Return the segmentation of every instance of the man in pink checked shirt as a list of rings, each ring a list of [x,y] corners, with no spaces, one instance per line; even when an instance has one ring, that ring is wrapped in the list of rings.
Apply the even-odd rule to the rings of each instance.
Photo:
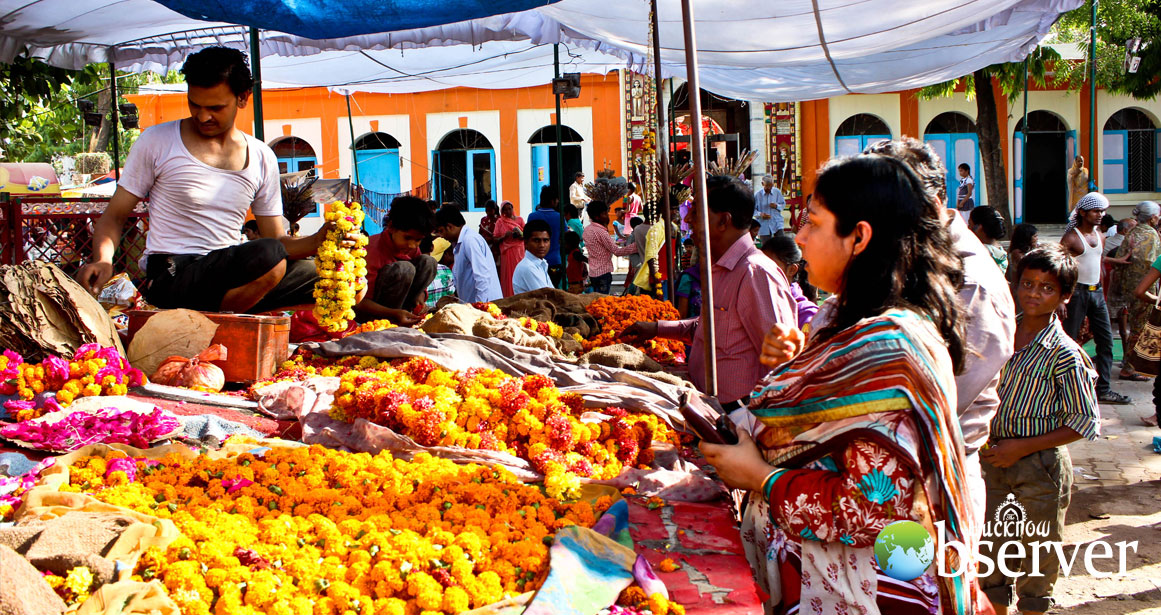
[[[637,252],[636,243],[621,247],[616,245],[609,235],[608,226],[610,220],[609,207],[605,202],[593,201],[587,205],[587,212],[592,222],[584,230],[583,239],[588,251],[588,268],[594,293],[609,294],[611,289],[613,268],[613,256],[628,256]]]
[[[727,411],[745,404],[755,384],[770,370],[759,362],[765,336],[777,323],[796,328],[796,309],[789,283],[777,265],[758,250],[749,236],[749,227],[754,214],[754,199],[752,191],[737,179],[727,176],[712,176],[707,181],[710,256],[712,265],[718,387],[718,397]],[[677,321],[639,322],[626,329],[622,337],[642,340],[657,337],[681,340],[691,344],[688,363],[692,382],[700,390],[705,390],[704,338],[697,318]],[[687,219],[696,238],[702,232],[699,205],[690,206]]]

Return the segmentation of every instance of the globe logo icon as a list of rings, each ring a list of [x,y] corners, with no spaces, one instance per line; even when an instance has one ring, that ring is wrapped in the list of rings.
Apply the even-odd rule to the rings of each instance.
[[[876,561],[882,571],[892,578],[902,581],[911,581],[922,575],[932,563],[935,553],[935,542],[929,532],[919,523],[912,521],[896,521],[886,526],[879,534],[874,545]]]

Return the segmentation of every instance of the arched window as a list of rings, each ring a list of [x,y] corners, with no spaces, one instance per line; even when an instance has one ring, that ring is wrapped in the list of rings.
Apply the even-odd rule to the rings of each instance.
[[[303,139],[292,136],[286,136],[278,139],[272,143],[271,147],[275,154],[278,161],[280,173],[288,173],[312,169],[317,166],[317,157],[312,147]]]
[[[556,125],[546,126],[534,132],[527,142],[530,144],[550,144],[554,145],[557,141],[556,134]],[[569,143],[580,143],[584,140],[578,132],[567,126],[562,125],[560,128],[560,140],[562,144]]]
[[[497,174],[494,148],[488,139],[480,132],[469,129],[459,129],[448,133],[440,140],[436,150],[432,154],[434,192],[441,203],[455,203],[463,209],[473,211],[482,210],[487,201],[496,199]]]
[[[860,113],[852,116],[842,122],[835,133],[835,156],[854,156],[862,152],[868,145],[892,138],[890,128],[881,118],[871,114]]]
[[[1161,174],[1161,165],[1157,143],[1160,134],[1152,119],[1139,109],[1127,108],[1114,113],[1104,124],[1101,148],[1103,163],[1102,184],[1105,193],[1151,192],[1156,190]]]
[[[573,182],[576,173],[583,171],[582,137],[576,130],[564,125],[560,126],[561,147],[558,157],[557,146],[557,128],[554,124],[540,128],[534,132],[527,142],[531,145],[530,160],[532,168],[531,179],[531,194],[534,201],[538,200],[543,186],[551,186],[555,195],[559,192],[558,178],[567,186]]]
[[[1058,224],[1066,220],[1069,212],[1067,172],[1076,153],[1076,132],[1070,130],[1061,116],[1047,110],[1035,110],[1028,113],[1026,132],[1024,117],[1019,118],[1014,132],[1011,151],[1013,170],[1014,217],[1016,222]]]
[[[985,196],[980,188],[980,163],[978,139],[975,122],[965,114],[957,112],[946,112],[938,115],[929,122],[924,133],[924,140],[937,154],[947,170],[946,181],[947,191],[944,197],[947,207],[955,207],[957,202],[957,192],[960,181],[958,170],[959,164],[967,164],[969,176],[973,178],[975,187],[972,197],[974,203],[983,204],[981,197]]]
[[[1042,133],[1062,133],[1067,131],[1067,127],[1063,120],[1057,114],[1047,111],[1037,110],[1031,111],[1028,115],[1028,121],[1029,129],[1027,132],[1031,134]],[[1024,133],[1024,119],[1021,117],[1016,126],[1016,132]]]
[[[354,150],[387,150],[400,148],[400,142],[389,134],[381,132],[372,132],[361,136],[355,142]]]

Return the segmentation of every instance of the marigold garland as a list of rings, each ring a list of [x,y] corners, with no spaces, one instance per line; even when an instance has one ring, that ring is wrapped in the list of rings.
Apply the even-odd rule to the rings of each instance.
[[[677,320],[681,317],[672,304],[643,295],[616,297],[614,296],[603,297],[592,302],[586,309],[588,313],[597,318],[602,330],[597,336],[582,342],[585,352],[598,348],[624,342],[618,338],[624,330],[638,321],[647,322],[655,322],[665,320]],[[635,346],[657,361],[664,363],[681,362],[685,360],[684,344],[676,340],[654,339]]]
[[[148,380],[140,370],[130,367],[127,360],[114,348],[87,343],[79,348],[71,361],[55,356],[49,356],[39,363],[25,363],[19,353],[6,349],[0,356],[0,395],[14,396],[20,399],[5,402],[4,406],[19,421],[25,421],[68,406],[77,398],[104,395],[125,395],[128,388],[142,385]],[[56,394],[39,404],[34,399],[45,392]]]
[[[325,221],[334,224],[319,248],[316,260],[316,270],[319,276],[314,289],[315,306],[314,314],[320,326],[332,332],[339,332],[346,329],[349,321],[355,318],[354,307],[358,293],[366,284],[366,253],[367,237],[358,233],[362,226],[364,214],[358,202],[345,203],[336,201],[326,206]],[[356,238],[355,247],[348,247],[343,244],[354,233]]]
[[[374,456],[314,447],[268,449],[261,457],[247,453],[227,459],[164,457],[157,462],[135,459],[136,481],[130,480],[124,472],[109,472],[111,459],[91,456],[77,461],[70,470],[70,481],[62,490],[88,492],[103,502],[172,520],[183,534],[164,551],[150,549],[135,568],[134,580],[160,580],[184,614],[368,614],[457,613],[540,587],[547,573],[548,549],[553,533],[569,525],[591,526],[612,501],[564,503],[547,497],[502,468],[459,464],[420,453],[407,462],[385,452]]]
[[[525,459],[545,476],[545,487],[551,497],[574,498],[580,489],[580,477],[609,480],[619,475],[624,467],[647,467],[653,460],[653,440],[679,444],[679,436],[655,415],[631,414],[617,407],[602,409],[604,418],[580,419],[585,410],[583,399],[577,394],[562,394],[548,378],[539,374],[515,378],[497,370],[473,369],[457,372],[446,371],[423,357],[371,366],[366,360],[363,369],[350,369],[342,374],[331,417],[349,422],[362,418],[408,436],[424,446],[451,446],[499,451]]]

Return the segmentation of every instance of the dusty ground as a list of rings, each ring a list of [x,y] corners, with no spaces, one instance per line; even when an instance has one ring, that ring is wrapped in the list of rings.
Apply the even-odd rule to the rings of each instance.
[[[1058,605],[1051,612],[1072,615],[1119,615],[1140,614],[1161,615],[1161,455],[1152,451],[1152,438],[1161,435],[1161,429],[1142,424],[1141,417],[1153,414],[1151,383],[1135,383],[1116,381],[1115,389],[1134,398],[1134,404],[1127,406],[1102,405],[1102,438],[1094,442],[1079,442],[1070,446],[1074,467],[1074,491],[1063,539],[1069,546],[1102,539],[1107,542],[1138,541],[1137,552],[1127,551],[1125,574],[1116,574],[1116,564],[1107,560],[1096,568],[1115,574],[1104,577],[1088,576],[1083,567],[1084,550],[1079,556],[1072,575],[1058,580],[1055,593]]]

